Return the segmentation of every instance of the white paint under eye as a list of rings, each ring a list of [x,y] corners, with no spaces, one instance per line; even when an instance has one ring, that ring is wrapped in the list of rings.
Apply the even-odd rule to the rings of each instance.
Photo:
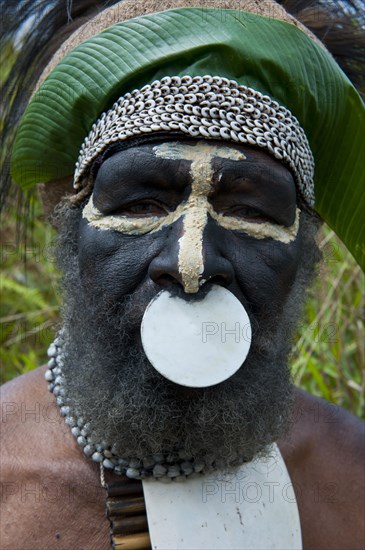
[[[209,213],[216,222],[222,227],[226,229],[241,231],[257,239],[261,239],[270,238],[281,242],[287,244],[295,240],[299,229],[300,213],[301,212],[299,208],[296,209],[296,214],[294,222],[291,226],[287,227],[267,222],[257,223],[259,222],[252,222],[232,216],[224,216],[223,214],[215,212],[213,208],[210,204]]]
[[[183,209],[183,205],[179,205],[176,210],[162,217],[156,216],[139,218],[122,215],[105,215],[94,206],[92,194],[83,211],[83,217],[87,219],[90,225],[101,230],[114,230],[129,235],[142,235],[162,229],[164,226],[172,224],[182,215]]]

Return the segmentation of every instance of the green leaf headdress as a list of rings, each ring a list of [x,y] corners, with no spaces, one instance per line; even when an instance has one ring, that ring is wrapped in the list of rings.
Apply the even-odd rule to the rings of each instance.
[[[211,75],[234,81],[243,89],[250,88],[290,111],[304,131],[314,158],[314,208],[337,233],[361,265],[365,268],[365,248],[362,231],[363,190],[364,106],[357,91],[322,45],[274,3],[266,3],[262,14],[252,13],[249,7],[242,10],[203,7],[197,8],[179,6],[193,4],[212,5],[208,2],[175,1],[167,3],[178,8],[134,16],[131,2],[125,1],[118,4],[112,13],[111,20],[96,18],[74,35],[63,49],[61,58],[54,61],[45,79],[32,99],[21,121],[14,147],[12,161],[12,176],[24,190],[38,183],[61,179],[73,174],[81,146],[93,125],[120,97],[166,77],[200,77]],[[123,16],[116,19],[115,11],[118,6]]]

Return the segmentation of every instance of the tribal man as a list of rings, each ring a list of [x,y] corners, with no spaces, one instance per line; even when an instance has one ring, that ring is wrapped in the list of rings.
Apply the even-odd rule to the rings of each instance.
[[[362,423],[352,415],[293,387],[287,360],[306,294],[320,257],[315,238],[322,219],[330,224],[363,266],[365,248],[358,230],[364,107],[358,92],[317,37],[275,2],[184,0],[125,0],[108,7],[87,0],[68,4],[70,23],[61,22],[64,2],[23,2],[18,13],[30,6],[24,21],[30,26],[38,9],[34,42],[44,46],[37,52],[39,81],[19,124],[12,149],[11,176],[25,191],[41,183],[42,200],[60,234],[56,256],[63,275],[64,303],[62,325],[48,351],[48,364],[3,386],[2,459],[2,549],[182,549],[364,549],[364,452]],[[41,403],[40,422],[30,424],[12,404],[22,403],[28,411]],[[19,114],[18,89],[14,89],[12,111]],[[24,84],[31,82],[24,66]]]

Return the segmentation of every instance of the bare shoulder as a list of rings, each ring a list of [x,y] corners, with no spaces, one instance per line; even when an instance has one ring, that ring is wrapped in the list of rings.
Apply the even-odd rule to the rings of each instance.
[[[290,431],[286,441],[287,451],[291,446],[294,453],[295,448],[303,450],[302,446],[314,448],[322,453],[329,452],[333,455],[333,461],[340,460],[341,455],[350,453],[354,463],[364,457],[365,448],[364,443],[365,423],[361,420],[339,406],[312,395],[300,389],[295,389],[295,400]]]
[[[2,405],[2,412],[8,419],[15,418],[15,412],[22,402],[28,401],[34,401],[40,398],[49,402],[53,400],[50,394],[44,391],[46,388],[44,377],[46,366],[42,366],[25,374],[19,376],[8,382],[7,382],[0,387],[0,397]],[[3,417],[1,421],[5,421]]]
[[[290,432],[280,446],[295,488],[302,524],[304,549],[326,548],[336,550],[349,548],[363,550],[364,530],[363,519],[365,511],[364,493],[365,479],[365,423],[340,407],[297,389],[295,405]]]
[[[41,366],[36,369],[29,372],[25,374],[19,376],[8,382],[7,382],[0,387],[1,395],[1,400],[4,401],[4,399],[11,398],[15,397],[21,394],[27,394],[27,389],[32,392],[39,387],[39,381],[43,375],[46,369],[46,366]]]
[[[2,448],[5,453],[3,460],[11,453],[12,458],[15,447],[20,445],[24,446],[24,437],[29,441],[33,436],[38,439],[44,430],[48,433],[54,423],[58,423],[59,418],[51,395],[48,391],[44,378],[45,366],[20,376],[1,386],[0,390],[1,408],[1,437],[3,445]]]
[[[24,547],[24,540],[31,541],[30,547],[47,548],[107,548],[108,529],[104,517],[104,493],[100,486],[96,465],[84,457],[60,414],[44,378],[45,367],[41,367],[1,386],[1,516],[2,548],[7,550]]]

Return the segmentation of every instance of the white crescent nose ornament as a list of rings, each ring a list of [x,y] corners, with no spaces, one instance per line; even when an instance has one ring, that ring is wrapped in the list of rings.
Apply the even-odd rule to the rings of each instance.
[[[251,324],[245,308],[231,292],[220,286],[214,284],[208,294],[200,301],[187,301],[179,297],[173,296],[166,290],[161,291],[148,305],[143,316],[141,327],[142,344],[147,357],[154,368],[167,379],[179,385],[198,388],[213,386],[227,380],[242,366],[248,354],[251,343]]]

